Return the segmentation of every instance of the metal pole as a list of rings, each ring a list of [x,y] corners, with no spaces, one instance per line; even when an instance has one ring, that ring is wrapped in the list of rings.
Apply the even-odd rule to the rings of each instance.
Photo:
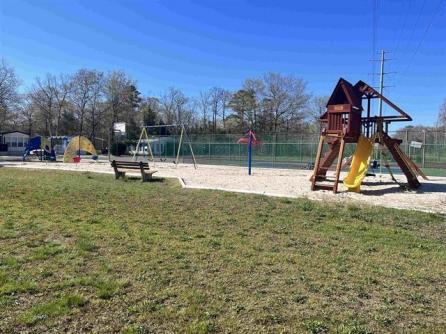
[[[423,134],[423,142],[422,159],[422,168],[425,168],[425,158],[426,142],[426,132],[424,129]]]
[[[79,160],[81,155],[80,145],[81,139],[81,135],[79,135],[78,138],[79,138],[78,143],[78,154]]]
[[[250,129],[249,133],[248,148],[248,174],[251,175],[252,156],[252,133]]]
[[[380,79],[380,94],[383,95],[384,81],[384,73],[385,51],[383,50],[381,50],[381,60]],[[382,100],[380,97],[379,102],[379,116],[382,117]]]
[[[408,135],[408,130],[405,130],[405,137],[406,154],[409,154],[409,158],[410,156],[410,148],[408,138],[409,138]]]
[[[370,116],[371,108],[371,99],[369,95],[367,98],[367,116],[368,120],[366,124],[366,130],[367,138],[370,138]]]
[[[229,162],[231,162],[231,144],[229,141],[228,145],[229,149]]]
[[[174,138],[173,145],[174,143],[173,148],[173,157],[175,157],[176,147],[176,136],[174,133],[173,137],[174,135]]]
[[[300,136],[300,140],[299,151],[300,159],[299,159],[302,164],[303,161],[303,156],[302,152],[303,146],[303,135]]]
[[[111,152],[110,154],[111,148],[111,139],[110,132],[111,134],[111,129],[109,129],[108,134],[108,151],[107,149],[108,153],[107,151],[108,155],[108,161],[110,161]]]
[[[181,128],[181,133],[179,142],[177,154],[176,158],[176,162],[175,163],[177,167],[179,160],[179,156],[181,148],[183,137],[183,135],[184,127]]]
[[[383,91],[384,73],[384,57],[385,53],[384,50],[381,50],[381,60],[380,79],[380,92],[381,96],[383,95]],[[382,174],[382,152],[383,148],[384,147],[380,146],[379,154],[380,166],[380,174]],[[380,98],[379,101],[379,116],[382,117],[382,98]]]
[[[208,159],[210,163],[211,160],[211,135],[208,135]]]

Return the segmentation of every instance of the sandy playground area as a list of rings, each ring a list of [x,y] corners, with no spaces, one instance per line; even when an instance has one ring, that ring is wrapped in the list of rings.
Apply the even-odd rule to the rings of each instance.
[[[446,214],[446,177],[430,177],[429,181],[421,180],[422,186],[416,191],[405,191],[386,174],[366,177],[361,188],[361,194],[347,192],[345,187],[340,182],[338,194],[322,190],[311,192],[309,178],[312,171],[304,170],[276,169],[264,168],[254,168],[252,177],[247,175],[247,168],[228,166],[198,165],[198,169],[194,169],[193,165],[183,164],[176,166],[171,163],[164,163],[156,162],[154,168],[151,162],[151,168],[157,170],[155,177],[178,178],[184,188],[213,189],[235,192],[263,194],[263,195],[295,198],[304,197],[316,200],[326,200],[338,202],[352,202],[396,208],[436,212]],[[75,164],[52,163],[38,162],[4,162],[0,164],[7,167],[38,169],[48,169],[104,173],[114,174],[109,162],[88,162]],[[397,180],[404,183],[405,179],[404,175],[396,175]]]

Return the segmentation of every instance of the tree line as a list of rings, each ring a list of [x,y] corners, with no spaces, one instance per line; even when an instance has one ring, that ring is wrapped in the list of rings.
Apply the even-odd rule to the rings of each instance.
[[[113,122],[125,122],[127,126],[127,138],[132,139],[137,138],[141,125],[184,124],[191,133],[241,133],[251,128],[260,133],[280,133],[317,131],[317,119],[325,110],[327,96],[312,96],[308,91],[306,83],[301,77],[270,72],[255,78],[246,79],[238,90],[232,91],[219,87],[214,87],[202,91],[196,96],[188,96],[179,88],[169,87],[160,96],[142,95],[138,89],[137,82],[123,71],[113,71],[106,73],[92,69],[81,69],[74,73],[57,75],[51,74],[36,78],[33,84],[19,93],[21,82],[14,69],[3,60],[0,64],[0,132],[11,130],[20,130],[33,135],[37,134],[45,136],[84,135],[95,141],[99,138],[106,139],[112,132]],[[439,126],[446,126],[446,101],[439,112]],[[168,134],[167,130],[160,134]]]
[[[259,77],[245,80],[240,89],[234,92],[220,87],[214,87],[202,91],[196,96],[187,96],[182,90],[171,86],[158,96],[142,95],[138,89],[136,81],[123,71],[112,71],[108,73],[89,69],[81,69],[74,73],[57,75],[49,74],[35,79],[34,83],[23,92],[19,93],[20,81],[14,69],[3,60],[0,65],[0,132],[10,130],[19,130],[32,134],[48,136],[73,135],[81,134],[93,139],[97,137],[107,138],[114,122],[126,122],[129,137],[133,138],[138,135],[140,126],[145,125],[184,124],[192,133],[240,133],[250,128],[260,132],[270,132],[299,131],[311,127],[325,102],[322,97],[313,97],[308,93],[305,81],[297,76],[274,73],[267,73]]]

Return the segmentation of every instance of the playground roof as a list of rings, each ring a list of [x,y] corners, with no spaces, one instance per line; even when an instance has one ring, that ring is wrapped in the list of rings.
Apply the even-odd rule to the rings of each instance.
[[[376,89],[364,82],[360,80],[353,87],[360,92],[364,96],[368,98],[379,98],[386,104],[396,111],[400,115],[392,116],[383,116],[384,120],[391,121],[412,121],[411,116],[406,113],[400,108],[395,104],[384,96],[379,93]]]
[[[345,104],[349,104],[353,106],[356,110],[362,111],[362,107],[361,96],[356,88],[351,83],[344,79],[340,78],[331,95],[327,103],[327,107],[330,105]]]

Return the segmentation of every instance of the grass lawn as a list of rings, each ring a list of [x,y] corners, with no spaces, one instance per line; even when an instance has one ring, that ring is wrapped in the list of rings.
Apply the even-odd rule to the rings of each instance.
[[[183,332],[188,333],[234,332],[257,333],[261,332],[360,333],[383,332],[446,332],[446,217],[441,215],[388,209],[319,203],[303,199],[295,200],[214,191],[183,189],[173,180],[141,184],[140,180],[116,181],[112,175],[23,170],[0,168],[0,332],[113,332],[136,333]]]

